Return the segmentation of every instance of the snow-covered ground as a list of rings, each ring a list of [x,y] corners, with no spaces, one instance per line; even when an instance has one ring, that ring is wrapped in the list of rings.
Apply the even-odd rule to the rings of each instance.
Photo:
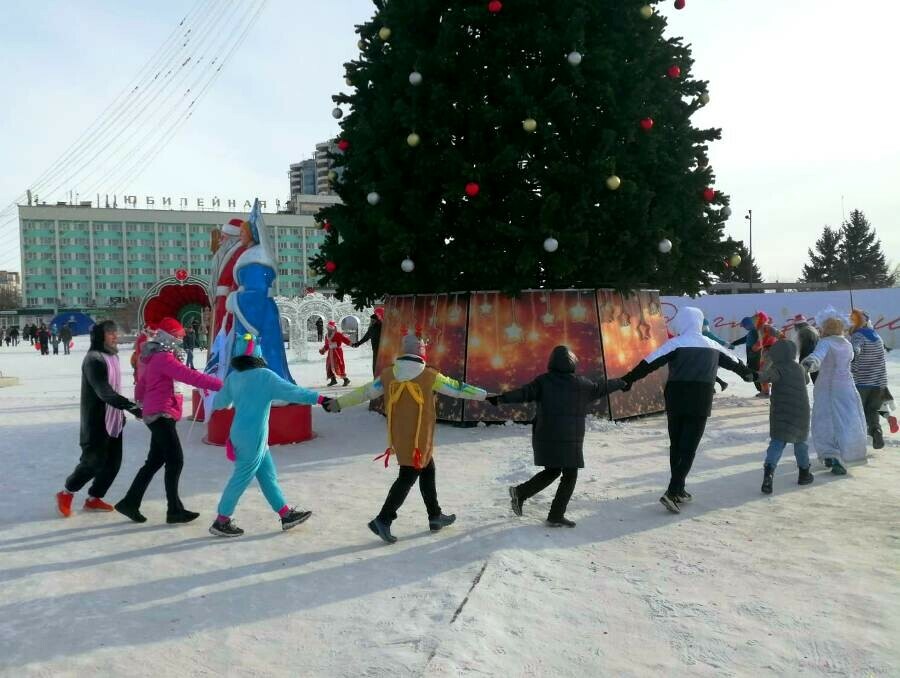
[[[178,425],[187,456],[182,485],[186,507],[203,512],[200,520],[187,526],[166,526],[161,473],[143,504],[148,524],[132,524],[117,514],[77,514],[65,521],[55,513],[54,495],[77,460],[79,367],[86,345],[82,337],[73,355],[41,357],[32,347],[0,348],[0,372],[20,376],[22,385],[0,390],[0,674],[12,676],[579,676],[897,676],[900,665],[900,435],[845,478],[832,477],[815,464],[816,483],[799,488],[790,449],[777,472],[774,496],[760,495],[762,458],[767,440],[767,403],[751,397],[752,389],[729,374],[731,387],[717,404],[688,485],[696,500],[675,517],[656,502],[668,476],[666,421],[661,415],[619,425],[594,420],[586,441],[586,461],[567,515],[579,523],[575,530],[543,527],[552,489],[526,504],[524,518],[511,516],[505,487],[532,474],[529,428],[517,425],[470,428],[439,427],[437,435],[438,490],[444,511],[459,514],[455,527],[430,534],[420,498],[414,489],[393,528],[400,541],[387,547],[366,529],[397,471],[371,462],[384,448],[384,419],[362,407],[335,415],[314,411],[315,440],[274,451],[288,500],[315,511],[310,522],[285,534],[254,485],[245,495],[235,517],[248,534],[237,541],[212,538],[206,531],[231,468],[221,449],[202,445],[200,426]],[[148,430],[129,420],[123,467],[107,499],[120,499],[148,450]],[[297,382],[320,387],[325,379],[321,363],[292,365]],[[368,375],[370,353],[349,350],[349,373],[357,385]],[[893,391],[900,395],[900,360],[891,357]]]

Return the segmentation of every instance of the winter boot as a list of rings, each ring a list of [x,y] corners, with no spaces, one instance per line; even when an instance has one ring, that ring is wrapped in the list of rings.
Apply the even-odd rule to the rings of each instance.
[[[343,386],[349,386],[350,384],[351,383],[349,378],[345,377],[343,379]]]
[[[682,491],[682,492],[675,496],[676,502],[680,504],[690,503],[692,500],[692,495],[686,491]]]
[[[333,386],[337,384],[337,379],[334,377],[332,377],[327,384],[329,386]]]
[[[814,476],[811,472],[810,467],[804,468],[799,468],[798,485],[806,485],[811,484],[814,480]]]
[[[834,459],[832,464],[831,469],[832,474],[837,475],[847,475],[847,471],[845,467],[836,459]]]
[[[516,486],[511,486],[508,488],[511,501],[511,509],[515,515],[521,517],[523,514],[523,502],[518,495]]]
[[[243,535],[244,531],[236,525],[234,521],[230,519],[226,521],[221,521],[217,519],[211,526],[209,529],[211,535],[223,537],[237,537]]]
[[[310,511],[299,511],[293,506],[288,513],[281,518],[282,530],[288,530],[306,521],[311,516],[312,512]]]
[[[761,492],[767,494],[772,494],[773,490],[773,480],[775,467],[767,464],[764,467],[764,476],[761,488]]]
[[[828,468],[832,468],[834,459],[830,458],[825,458],[823,461],[825,467]]]
[[[436,517],[429,519],[429,527],[432,532],[440,531],[443,527],[451,526],[456,520],[456,514],[445,515],[441,514]]]
[[[169,524],[176,524],[187,523],[192,521],[199,517],[199,513],[183,509],[179,511],[167,514],[166,522]]]
[[[124,500],[117,503],[114,508],[121,514],[127,517],[131,520],[138,523],[146,522],[147,518],[141,514],[138,508],[128,504]]]
[[[85,511],[107,512],[111,512],[115,510],[113,506],[105,502],[99,498],[89,496],[85,502],[83,507]]]
[[[548,517],[546,524],[549,527],[563,527],[574,528],[577,524],[573,521],[569,520],[563,516],[564,517],[554,518]]]
[[[892,434],[896,434],[900,429],[900,422],[899,424],[896,416],[891,415],[887,417],[889,425],[889,429]]]
[[[73,494],[66,491],[61,491],[56,494],[58,512],[64,517],[71,517],[72,511],[72,504],[74,496]]]
[[[377,517],[369,522],[368,526],[370,530],[388,544],[394,544],[398,539],[392,535],[390,529],[390,524],[381,520],[381,519]]]
[[[659,501],[666,507],[666,509],[673,513],[680,513],[680,508],[677,501],[676,497],[668,492],[661,496]]]
[[[872,433],[873,441],[873,449],[882,449],[885,445],[883,435],[881,429],[877,429]]]

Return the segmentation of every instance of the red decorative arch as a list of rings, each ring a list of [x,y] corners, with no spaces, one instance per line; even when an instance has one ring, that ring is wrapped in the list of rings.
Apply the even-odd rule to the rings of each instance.
[[[145,295],[141,302],[139,309],[139,320],[142,324],[159,322],[164,317],[178,318],[181,310],[190,305],[197,305],[206,310],[211,307],[206,281],[196,277],[188,275],[182,281],[173,276],[167,277],[156,283]]]

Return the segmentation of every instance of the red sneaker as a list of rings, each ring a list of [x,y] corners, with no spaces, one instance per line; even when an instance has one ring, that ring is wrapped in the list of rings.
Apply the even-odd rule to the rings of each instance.
[[[61,491],[56,494],[58,512],[63,516],[67,518],[71,516],[72,512],[72,504],[74,495],[67,492]]]
[[[90,497],[85,501],[84,508],[85,511],[96,511],[111,512],[115,510],[113,505],[108,504],[101,499],[94,497]]]
[[[892,415],[888,417],[889,426],[891,433],[896,434],[900,429],[900,425],[898,425],[898,421],[896,416]]]

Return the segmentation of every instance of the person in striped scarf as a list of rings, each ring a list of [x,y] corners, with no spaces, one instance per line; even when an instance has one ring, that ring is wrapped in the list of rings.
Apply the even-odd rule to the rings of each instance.
[[[84,507],[86,511],[112,512],[115,508],[102,500],[119,472],[122,458],[122,438],[125,422],[124,409],[140,420],[143,411],[133,402],[121,394],[121,375],[117,345],[117,326],[111,319],[95,324],[90,333],[91,343],[82,365],[81,396],[81,422],[80,443],[82,451],[80,460],[73,472],[66,480],[63,490],[56,494],[58,512],[64,517],[71,517],[74,494],[93,479]]]
[[[866,421],[868,434],[872,437],[874,450],[884,448],[884,440],[878,414],[882,404],[884,390],[887,386],[885,349],[883,341],[873,327],[868,314],[864,311],[856,309],[851,312],[851,325],[850,342],[853,348],[854,359],[851,363],[851,372],[862,402]]]

